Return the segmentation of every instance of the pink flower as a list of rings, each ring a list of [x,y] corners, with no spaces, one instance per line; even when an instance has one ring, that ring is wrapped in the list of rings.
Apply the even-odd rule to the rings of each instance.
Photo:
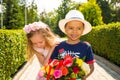
[[[34,22],[33,25],[36,26],[36,29],[45,28],[48,26],[44,23],[42,22]]]
[[[27,33],[30,33],[31,29],[29,26],[30,25],[24,25],[26,26],[22,29]]]
[[[34,22],[34,23],[27,25],[25,25],[25,27],[23,29],[27,34],[31,32],[32,31],[39,30],[41,28],[46,28],[47,26],[45,23],[41,22]]]
[[[41,25],[39,22],[35,22],[31,25],[35,28],[32,29],[37,29],[37,30],[43,27],[38,27]]]
[[[44,75],[45,72],[41,70],[42,71],[39,71],[38,75],[40,78],[45,76]]]
[[[53,75],[54,75],[55,78],[60,78],[62,75],[62,71],[60,70],[55,70]]]
[[[30,26],[32,31],[33,31],[37,30],[36,26],[32,25],[34,26]]]

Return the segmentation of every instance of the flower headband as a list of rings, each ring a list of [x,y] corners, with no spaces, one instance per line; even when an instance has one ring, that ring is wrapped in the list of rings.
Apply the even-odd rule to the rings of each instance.
[[[40,22],[34,22],[34,23],[26,25],[25,26],[23,29],[26,33],[27,34],[31,32],[31,31],[35,31],[41,29],[41,28],[45,28],[49,25],[44,24],[46,23]]]

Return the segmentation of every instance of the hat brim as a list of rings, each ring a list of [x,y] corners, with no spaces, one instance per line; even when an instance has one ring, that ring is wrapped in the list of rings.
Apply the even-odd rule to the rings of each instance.
[[[67,22],[74,20],[76,20],[82,22],[84,25],[84,30],[82,34],[83,35],[84,35],[90,32],[92,29],[91,25],[88,21],[79,19],[63,19],[59,21],[59,27],[62,32],[66,34],[65,30],[65,26]]]

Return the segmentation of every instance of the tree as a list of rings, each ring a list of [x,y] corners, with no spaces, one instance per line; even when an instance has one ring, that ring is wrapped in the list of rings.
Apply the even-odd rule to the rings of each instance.
[[[71,0],[62,0],[62,4],[57,8],[59,9],[56,9],[52,12],[46,13],[45,9],[44,11],[40,13],[40,20],[46,23],[50,26],[54,33],[58,34],[60,36],[64,36],[64,35],[60,30],[58,27],[58,24],[59,20],[65,18],[66,13],[70,10],[70,8]]]
[[[120,0],[111,0],[109,6],[111,7],[112,11],[112,17],[113,17],[111,22],[116,22],[120,21]]]
[[[4,21],[4,26],[6,26],[6,29],[18,29],[23,28],[24,24],[25,26],[25,19],[26,21],[26,22],[31,23],[34,21],[37,21],[38,14],[37,13],[37,7],[35,3],[34,5],[34,0],[32,0],[32,1],[31,5],[27,6],[26,7],[26,3],[25,0],[4,0],[4,5],[5,3],[6,10],[4,16],[5,14]],[[25,8],[27,13],[26,15],[25,13]],[[27,14],[27,20],[25,18]]]
[[[99,5],[102,11],[103,21],[105,23],[110,23],[111,22],[113,18],[112,17],[112,10],[109,5],[108,1],[103,0],[105,1],[101,0],[97,0],[97,2]]]
[[[13,0],[15,1],[11,0],[4,0],[3,3],[4,3],[6,8],[5,12],[4,16],[5,14],[4,22],[4,26],[6,26],[6,29],[16,29],[17,27],[17,29],[24,25],[23,20],[24,19],[22,15],[22,13],[20,9],[21,9],[19,5],[18,6],[19,0]]]
[[[99,5],[102,11],[103,21],[103,22],[109,24],[107,23],[114,22],[120,21],[119,10],[120,10],[120,6],[119,3],[120,5],[120,0],[97,0],[97,2]]]
[[[66,14],[69,10],[68,8],[69,6],[68,5],[71,0],[62,0],[62,4],[60,5],[56,11],[58,15],[57,14],[56,23],[55,24],[56,28],[54,28],[54,32],[59,35],[61,36],[65,36],[64,35],[58,27],[59,20],[64,19]]]
[[[39,21],[38,20],[37,7],[37,5],[35,4],[30,4],[32,5],[28,7],[27,10],[27,23],[31,23],[35,21]]]
[[[99,6],[96,2],[96,0],[89,0],[88,2],[81,5],[80,4],[79,10],[83,13],[86,20],[90,22],[92,26],[100,25],[103,24],[102,18],[101,14],[102,12]]]
[[[40,14],[40,20],[46,23],[49,24],[50,17],[51,15],[48,15],[48,13],[46,12],[45,8]],[[54,15],[52,14],[52,15]]]
[[[22,13],[24,17],[24,23],[25,25],[31,23],[35,21],[36,21],[40,20],[38,18],[37,9],[37,5],[33,2],[36,0],[31,0],[31,3],[29,4],[26,2],[29,0],[20,0],[19,4],[20,3],[22,7],[22,11],[25,13]]]
[[[62,4],[59,6],[57,10],[55,10],[55,13],[57,13],[54,20],[55,20],[54,23],[54,27],[53,25],[54,29],[54,32],[60,36],[62,37],[65,36],[64,33],[62,33],[60,29],[58,27],[59,20],[64,19],[66,14],[67,14],[69,10],[73,9],[77,9],[78,5],[75,4],[77,3],[70,1],[72,0],[62,0]]]
[[[112,20],[112,22],[120,22],[120,8],[119,8],[113,12],[114,16]]]
[[[39,20],[44,22],[50,27],[53,32],[54,32],[54,25],[57,25],[55,23],[57,18],[56,15],[58,14],[54,11],[50,11],[52,12],[47,13],[45,9],[44,11],[40,13]]]

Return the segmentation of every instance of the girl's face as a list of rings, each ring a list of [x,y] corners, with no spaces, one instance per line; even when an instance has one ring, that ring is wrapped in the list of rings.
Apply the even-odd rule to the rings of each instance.
[[[43,36],[38,33],[35,33],[30,39],[32,43],[33,47],[40,48],[45,48],[45,40]]]
[[[81,36],[83,32],[84,28],[84,26],[82,22],[75,20],[68,22],[65,27],[65,31],[68,37],[68,41],[70,41],[74,43],[81,41],[79,39]]]

